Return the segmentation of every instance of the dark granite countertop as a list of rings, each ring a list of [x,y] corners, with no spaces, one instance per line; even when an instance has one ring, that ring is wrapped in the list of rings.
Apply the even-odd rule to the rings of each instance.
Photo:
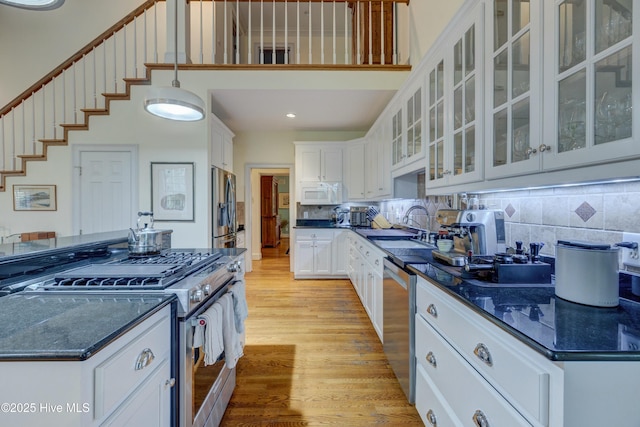
[[[3,326],[0,332],[0,360],[85,360],[126,332],[167,305],[177,300],[174,294],[141,294],[129,292],[114,293],[84,292],[47,293],[43,292],[22,292],[0,298],[0,321]]]
[[[504,285],[463,279],[447,271],[448,267],[433,261],[432,264],[410,264],[408,268],[452,296],[472,310],[553,361],[640,361],[640,298],[631,294],[631,276],[621,274],[620,306],[613,308],[592,307],[563,300],[555,296],[553,285]]]
[[[562,361],[640,361],[640,297],[632,293],[632,283],[640,286],[640,277],[620,273],[620,305],[614,308],[592,307],[567,301],[555,296],[554,284],[499,284],[461,277],[460,269],[444,265],[432,259],[430,255],[418,264],[407,263],[406,268],[438,287],[475,312],[551,360]],[[370,232],[355,231],[375,244],[376,237],[372,237]],[[393,253],[378,245],[391,259],[395,258]]]

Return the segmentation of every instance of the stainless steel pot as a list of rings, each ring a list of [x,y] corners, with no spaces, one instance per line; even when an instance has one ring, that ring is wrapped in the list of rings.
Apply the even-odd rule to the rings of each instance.
[[[153,212],[138,212],[137,230],[130,229],[128,240],[128,248],[131,255],[137,256],[156,255],[171,247],[170,238],[171,230],[158,230],[153,228],[154,219],[153,218]],[[145,223],[143,228],[141,228],[141,219],[144,217],[149,217],[151,223]]]

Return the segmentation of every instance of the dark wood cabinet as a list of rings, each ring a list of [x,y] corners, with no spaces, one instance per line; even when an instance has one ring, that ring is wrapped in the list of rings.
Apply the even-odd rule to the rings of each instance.
[[[277,179],[273,176],[261,176],[261,225],[262,247],[276,247],[280,242],[280,222],[278,212],[278,186]]]

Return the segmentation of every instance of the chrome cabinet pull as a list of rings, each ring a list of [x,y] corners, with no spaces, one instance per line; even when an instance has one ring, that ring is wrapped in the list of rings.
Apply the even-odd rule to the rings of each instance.
[[[137,358],[135,365],[135,369],[136,371],[144,369],[147,366],[153,361],[155,357],[153,353],[149,348],[145,348],[139,355]]]
[[[540,152],[551,151],[551,149],[552,147],[543,143],[538,148]]]
[[[430,304],[427,309],[427,313],[428,313],[434,317],[435,318],[437,318],[438,317],[437,310],[434,304]]]
[[[435,368],[436,366],[437,368],[437,364],[435,355],[430,351],[426,356],[426,358],[427,362]]]
[[[435,414],[432,409],[429,409],[426,415],[426,418],[430,424],[431,425],[434,427],[437,427],[437,419]]]
[[[169,378],[171,379],[166,380],[165,385],[165,389],[168,388],[172,388],[175,384],[176,381],[175,378]]]
[[[537,149],[530,147],[526,150],[526,154],[529,155],[535,154],[537,153]]]
[[[493,366],[492,357],[489,350],[487,346],[481,343],[478,343],[474,350],[474,354],[483,362],[489,366]]]
[[[484,413],[480,410],[476,410],[472,418],[474,422],[477,427],[490,427],[490,425],[487,418]]]
[[[380,260],[378,259],[375,260],[375,265],[378,266],[379,266]]]

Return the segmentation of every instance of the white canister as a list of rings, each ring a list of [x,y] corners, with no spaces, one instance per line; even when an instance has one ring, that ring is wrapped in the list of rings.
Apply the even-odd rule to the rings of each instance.
[[[556,248],[555,275],[555,292],[556,296],[572,302],[599,307],[616,307],[619,303],[618,254],[619,248],[597,243],[574,241],[558,241]]]

